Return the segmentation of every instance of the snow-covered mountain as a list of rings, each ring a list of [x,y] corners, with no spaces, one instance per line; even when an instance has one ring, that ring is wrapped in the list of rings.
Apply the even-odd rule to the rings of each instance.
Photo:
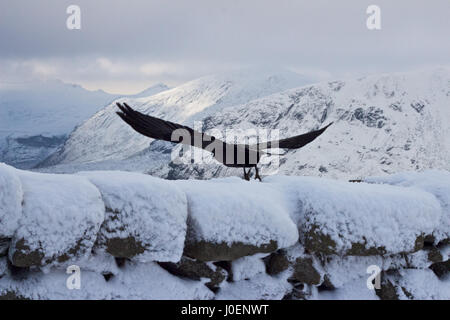
[[[242,71],[235,71],[220,75],[206,76],[150,97],[140,98],[124,98],[117,101],[126,101],[139,111],[176,122],[191,124],[194,121],[215,113],[226,107],[243,104],[255,99],[311,82],[305,77],[288,71],[276,72],[269,70],[255,72],[255,70],[246,69]],[[72,133],[62,149],[45,161],[42,165],[76,163],[84,163],[108,160],[122,160],[141,152],[149,147],[151,140],[137,134],[132,129],[128,128],[116,114],[117,108],[114,102],[98,112],[91,118],[80,126]]]
[[[289,151],[279,159],[280,164],[278,172],[282,174],[325,176],[336,178],[353,178],[390,173],[407,170],[421,170],[429,168],[450,169],[450,70],[443,68],[426,71],[410,73],[386,74],[345,81],[334,81],[290,90],[251,102],[245,105],[228,108],[204,119],[204,129],[219,128],[267,128],[280,130],[280,137],[287,137],[319,128],[334,120],[334,125],[315,141],[302,149]],[[229,169],[216,165],[206,170],[200,170],[200,166],[184,165],[167,166],[166,174],[172,176],[209,178],[213,175],[222,176],[233,174],[241,174],[241,170]],[[163,172],[160,168],[151,173]]]
[[[286,174],[323,176],[346,179],[411,170],[420,170],[428,168],[450,169],[450,68],[440,68],[426,71],[377,75],[356,79],[327,82],[299,87],[252,100],[241,105],[237,99],[231,99],[229,105],[208,108],[225,89],[202,90],[208,94],[202,95],[197,89],[194,100],[192,91],[179,89],[196,86],[203,81],[198,80],[181,87],[155,96],[147,100],[128,101],[139,110],[169,120],[187,123],[193,119],[202,119],[204,129],[246,129],[253,128],[278,129],[282,138],[307,132],[334,121],[334,125],[313,143],[301,149],[289,151],[279,159],[279,173]],[[132,131],[113,114],[112,105],[97,114],[72,134],[59,158],[64,165],[45,170],[63,172],[80,170],[117,168],[141,171],[169,179],[188,178],[206,179],[219,176],[242,175],[242,170],[230,169],[218,164],[176,164],[170,161],[171,144],[154,142]],[[94,163],[85,162],[101,160],[110,160]]]
[[[119,96],[100,91],[89,91],[78,85],[65,83],[57,80],[51,81],[38,81],[12,84],[4,83],[0,84],[0,162],[5,162],[21,168],[29,168],[35,165],[52,153],[63,143],[70,132],[79,124],[90,117],[101,108]],[[158,84],[135,96],[149,96],[167,89],[166,85]]]

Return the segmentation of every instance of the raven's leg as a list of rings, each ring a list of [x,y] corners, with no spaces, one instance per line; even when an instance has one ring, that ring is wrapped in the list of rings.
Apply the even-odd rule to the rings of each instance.
[[[256,170],[255,175],[255,180],[258,179],[259,179],[260,183],[262,181],[260,175],[259,176],[259,171],[257,165],[255,165],[255,172]]]
[[[250,169],[248,173],[246,172],[245,167],[243,167],[244,173],[244,179],[248,181],[250,180],[250,175],[249,177]]]

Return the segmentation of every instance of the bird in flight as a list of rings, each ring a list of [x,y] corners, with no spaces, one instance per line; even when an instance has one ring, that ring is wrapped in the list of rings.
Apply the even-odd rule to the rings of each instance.
[[[196,131],[189,127],[161,119],[135,111],[126,103],[116,103],[120,110],[116,113],[129,125],[136,131],[141,134],[150,138],[201,148],[212,153],[214,158],[227,167],[241,167],[244,171],[244,178],[249,181],[252,168],[255,168],[255,179],[261,180],[258,168],[258,164],[262,155],[270,154],[264,150],[277,148],[282,149],[298,149],[313,141],[325,131],[332,123],[329,124],[321,129],[292,137],[279,140],[253,144],[230,144],[207,134]]]

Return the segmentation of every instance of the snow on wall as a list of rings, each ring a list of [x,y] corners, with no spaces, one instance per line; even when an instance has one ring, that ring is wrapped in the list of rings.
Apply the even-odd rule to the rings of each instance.
[[[215,179],[210,181],[167,181],[140,174],[113,171],[101,172],[87,172],[76,175],[59,175],[34,173],[18,170],[2,165],[0,178],[3,182],[0,197],[2,205],[2,216],[13,219],[2,219],[0,237],[14,235],[15,241],[25,239],[30,249],[44,248],[46,259],[59,254],[84,237],[87,248],[92,247],[93,239],[85,234],[89,228],[94,229],[92,233],[97,233],[101,223],[105,223],[99,233],[108,238],[132,235],[146,246],[146,253],[139,257],[145,261],[178,261],[181,256],[186,230],[186,219],[188,211],[196,240],[230,244],[236,242],[258,246],[271,240],[277,241],[279,248],[289,247],[296,243],[299,237],[298,228],[303,232],[313,225],[336,242],[337,253],[348,250],[353,243],[361,243],[369,247],[384,247],[387,252],[395,253],[412,251],[416,239],[421,235],[449,232],[448,221],[442,217],[442,212],[448,213],[450,179],[442,180],[450,174],[434,172],[396,176],[385,178],[393,184],[401,185],[400,181],[405,181],[402,186],[379,185],[363,183],[357,184],[325,179],[305,177],[267,177],[263,183],[244,181],[238,178]],[[15,217],[19,216],[22,188],[23,192],[23,216],[18,226]],[[105,206],[110,215],[115,215],[114,219],[105,220],[104,213]],[[409,187],[420,179],[422,189]]]
[[[441,170],[429,170],[424,172],[406,172],[383,177],[371,177],[364,180],[367,182],[372,183],[387,184],[405,187],[412,187],[429,192],[437,198],[441,204],[442,210],[442,214],[440,222],[433,234],[437,241],[450,238],[450,172]]]
[[[102,274],[91,271],[83,271],[79,290],[67,290],[66,283],[68,276],[64,269],[53,269],[45,274],[36,272],[29,275],[26,279],[16,280],[6,277],[0,278],[0,295],[3,288],[4,291],[26,293],[25,298],[37,300],[41,299],[60,300],[74,299],[81,300],[139,299],[165,300],[172,299],[209,299],[213,298],[213,293],[200,282],[178,278],[157,266],[155,262],[149,263],[132,263],[124,268],[118,275],[107,282]]]
[[[18,243],[22,241],[28,252],[38,251],[42,254],[41,259],[47,261],[52,260],[65,254],[76,247],[80,247],[76,255],[90,252],[96,238],[100,226],[104,219],[104,206],[99,191],[84,177],[69,175],[40,174],[21,170],[17,170],[23,190],[23,214],[13,238],[13,243],[9,252],[11,258],[16,252]]]
[[[11,292],[36,299],[281,299],[293,289],[291,276],[320,278],[321,284],[327,276],[335,291],[323,294],[315,287],[306,287],[310,298],[377,298],[374,292],[365,291],[367,265],[378,265],[384,270],[400,270],[403,278],[391,280],[407,289],[414,297],[448,299],[448,279],[439,274],[448,264],[450,248],[445,242],[417,251],[415,247],[417,237],[434,234],[438,241],[448,238],[449,173],[432,171],[366,179],[369,183],[354,184],[341,181],[304,177],[267,176],[262,183],[234,178],[216,179],[208,181],[168,181],[137,173],[110,171],[100,172],[84,172],[74,175],[42,174],[18,170],[0,163],[0,240],[11,238],[7,257],[0,251],[0,297]],[[272,240],[277,242],[276,251],[280,272],[274,275],[266,270],[271,252],[264,251],[252,256],[246,254],[226,261],[231,264],[227,271],[233,282],[223,281],[212,290],[203,276],[195,276],[199,281],[172,273],[183,255],[189,228],[197,239],[214,244],[239,242],[256,247]],[[144,246],[144,251],[132,256],[123,266],[118,262],[122,257],[105,250],[102,238],[107,239],[132,237]],[[311,226],[315,226],[335,243],[335,252],[325,253],[327,262],[319,261],[305,244],[304,238]],[[69,263],[76,263],[83,271],[83,290],[66,290],[67,275],[64,269]],[[189,261],[190,272],[205,272],[207,277],[218,277],[211,261],[198,259]],[[354,254],[348,252],[356,242],[367,248],[383,247],[386,254],[377,252]],[[12,275],[11,264],[24,270],[24,278]],[[283,269],[282,254],[288,258]],[[297,287],[295,295],[306,294]],[[430,272],[431,263],[438,268]],[[300,266],[309,272],[297,271]],[[36,251],[40,261],[34,261]],[[432,286],[424,289],[429,282]]]
[[[374,248],[383,247],[386,252],[390,253],[409,252],[414,251],[415,241],[419,236],[431,234],[438,227],[442,212],[439,202],[432,194],[411,188],[375,185],[363,183],[358,184],[313,177],[291,177],[280,176],[267,179],[270,183],[279,185],[280,188],[284,188],[286,193],[293,193],[292,201],[296,201],[294,217],[305,232],[310,231],[312,227],[316,227],[321,233],[330,237],[335,243],[337,253],[350,250],[355,243],[363,244],[367,248]]]
[[[88,178],[100,191],[107,210],[105,222],[100,231],[100,236],[105,239],[124,238],[131,236],[145,248],[144,252],[136,257],[141,261],[179,261],[183,252],[186,231],[187,203],[185,194],[175,186],[169,182],[139,173],[103,171],[105,172],[85,172],[79,173]]]
[[[399,285],[404,287],[409,294],[414,296],[417,299],[424,300],[428,299],[437,300],[450,300],[450,290],[449,281],[441,281],[437,279],[431,270],[420,270],[408,269],[401,271],[401,276],[399,283]]]
[[[272,240],[276,241],[281,248],[293,245],[298,239],[298,233],[297,228],[290,218],[281,193],[269,185],[256,182],[244,183],[241,179],[236,178],[218,179],[209,181],[187,180],[176,182],[186,194],[188,199],[191,222],[196,226],[194,236],[198,242],[202,240],[230,244],[237,242],[259,246]]]

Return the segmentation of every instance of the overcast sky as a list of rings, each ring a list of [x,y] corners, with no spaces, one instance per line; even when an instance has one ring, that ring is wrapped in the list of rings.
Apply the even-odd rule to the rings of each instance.
[[[438,65],[448,65],[450,54],[450,0],[370,0],[342,0],[338,1],[308,0],[69,0],[0,0],[0,82],[28,81],[43,78],[55,78],[80,84],[90,89],[101,89],[116,93],[134,93],[158,82],[174,85],[203,75],[246,66],[267,66],[285,68],[321,78],[333,78],[371,73],[409,70]],[[366,9],[371,3],[381,7],[381,30],[368,30],[366,26]],[[67,6],[75,4],[81,8],[81,30],[67,30]]]

